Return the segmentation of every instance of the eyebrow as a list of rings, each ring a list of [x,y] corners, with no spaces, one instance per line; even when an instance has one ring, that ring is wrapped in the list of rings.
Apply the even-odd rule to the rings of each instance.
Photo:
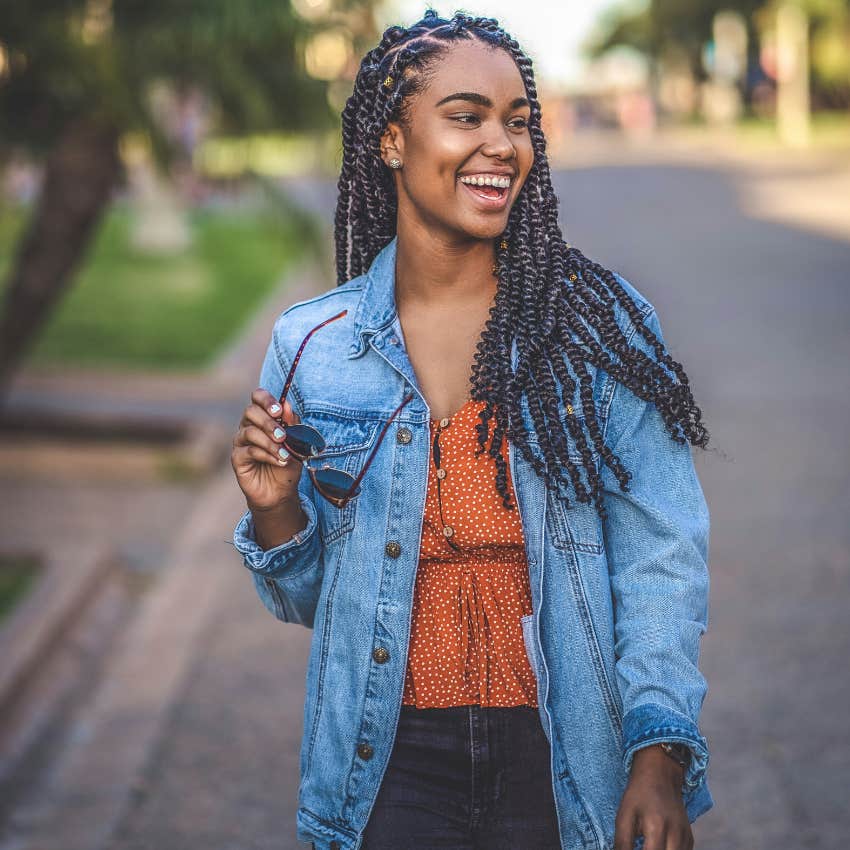
[[[493,108],[493,103],[490,98],[482,94],[475,92],[456,92],[441,99],[435,106],[435,108],[454,100],[461,100],[471,102],[489,108]],[[520,97],[513,100],[509,105],[510,109],[516,109],[522,106],[530,106],[528,99],[524,97]]]

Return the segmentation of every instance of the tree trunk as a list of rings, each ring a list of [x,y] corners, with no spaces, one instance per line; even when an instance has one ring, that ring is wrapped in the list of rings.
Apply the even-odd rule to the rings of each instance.
[[[36,336],[72,279],[121,174],[117,128],[86,115],[66,125],[46,163],[43,185],[35,210],[19,245],[6,290],[0,326],[0,408],[5,401],[13,374]]]

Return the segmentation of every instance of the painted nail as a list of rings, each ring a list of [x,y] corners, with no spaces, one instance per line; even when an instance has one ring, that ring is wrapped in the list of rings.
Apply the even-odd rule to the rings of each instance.
[[[280,455],[281,459],[285,460],[289,458],[289,453],[285,448],[281,447],[280,449],[279,447],[278,454]]]
[[[282,439],[285,435],[284,431],[280,428],[275,428],[274,432],[273,433],[275,438],[280,439]]]
[[[276,414],[280,412],[281,411],[281,407],[279,404],[275,403],[269,407],[269,412],[272,414]]]

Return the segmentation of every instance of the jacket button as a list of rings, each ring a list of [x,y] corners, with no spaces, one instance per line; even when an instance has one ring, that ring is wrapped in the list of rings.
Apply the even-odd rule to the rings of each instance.
[[[399,543],[395,541],[391,541],[386,544],[385,550],[387,555],[392,558],[398,558],[401,553],[401,547]]]
[[[397,442],[401,444],[407,444],[411,442],[412,438],[412,433],[410,429],[406,427],[400,427],[397,432]]]
[[[357,752],[360,757],[365,760],[371,759],[373,755],[373,748],[369,744],[365,743],[360,743],[357,748]]]
[[[373,652],[373,659],[378,663],[384,664],[389,658],[389,653],[387,649],[383,647],[377,647]]]

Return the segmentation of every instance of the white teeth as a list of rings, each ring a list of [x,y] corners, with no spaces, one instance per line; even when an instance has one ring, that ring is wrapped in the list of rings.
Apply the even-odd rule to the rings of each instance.
[[[492,176],[488,175],[484,176],[476,175],[478,176],[462,176],[459,178],[461,181],[470,185],[475,185],[484,186],[482,185],[494,186],[498,188],[508,188],[510,185],[510,177],[506,176]]]

